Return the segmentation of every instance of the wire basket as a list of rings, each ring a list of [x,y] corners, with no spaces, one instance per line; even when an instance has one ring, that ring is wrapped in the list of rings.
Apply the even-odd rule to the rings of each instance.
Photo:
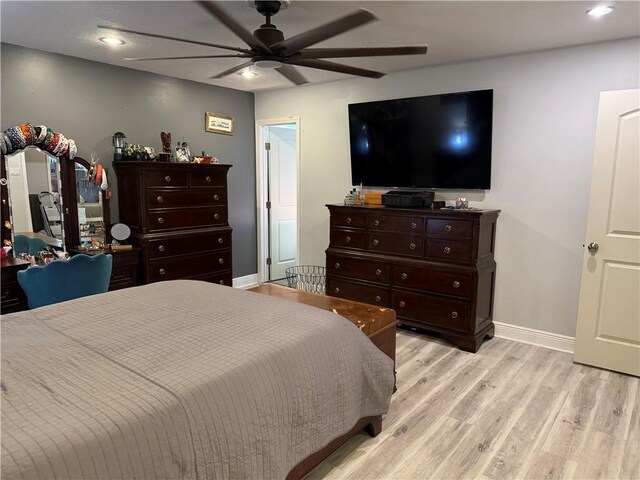
[[[284,270],[287,278],[288,286],[302,291],[323,294],[325,294],[326,272],[325,267],[321,266],[305,265],[298,265],[300,266],[289,267]]]

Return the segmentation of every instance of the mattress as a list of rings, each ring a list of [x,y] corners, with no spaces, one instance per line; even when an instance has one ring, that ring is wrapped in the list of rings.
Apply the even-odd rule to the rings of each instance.
[[[284,478],[294,465],[352,428],[359,418],[386,413],[394,384],[393,362],[377,348],[352,323],[331,312],[277,298],[203,282],[182,280],[158,283],[92,296],[2,317],[2,478],[172,478],[197,479]]]

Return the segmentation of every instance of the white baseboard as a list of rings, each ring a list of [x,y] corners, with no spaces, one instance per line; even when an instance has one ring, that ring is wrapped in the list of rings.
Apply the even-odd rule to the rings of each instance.
[[[241,277],[233,278],[233,287],[241,289],[247,289],[258,285],[258,278],[257,274],[252,274]]]
[[[574,348],[575,338],[559,334],[498,322],[494,322],[495,328],[495,336],[501,338],[507,339],[519,342],[543,347],[573,354]]]

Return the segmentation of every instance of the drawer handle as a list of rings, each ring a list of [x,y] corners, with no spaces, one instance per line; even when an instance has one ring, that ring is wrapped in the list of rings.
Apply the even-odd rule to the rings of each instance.
[[[381,297],[380,296],[376,296],[375,299],[376,303],[380,303],[381,299]]]
[[[339,294],[340,292],[340,288],[336,287],[334,290],[334,292],[335,294]]]
[[[450,232],[452,229],[452,225],[448,224],[446,225],[445,225],[444,229],[446,232]]]
[[[405,303],[404,301],[400,301],[399,304],[400,307],[403,308],[407,305]]]
[[[161,244],[158,248],[158,249],[160,252],[164,252],[165,251],[165,247],[162,245]]]
[[[211,181],[211,177],[209,176],[208,175],[205,179],[207,183],[210,183]]]
[[[166,273],[164,268],[163,268],[159,269],[160,276],[161,275],[165,275],[165,273]]]
[[[223,258],[219,258],[218,262],[220,263],[218,264],[224,264],[224,260]]]
[[[413,250],[416,248],[416,244],[414,243],[410,243],[409,247],[412,251]]]
[[[336,262],[335,265],[335,269],[339,269],[341,266],[339,262]]]
[[[158,220],[157,220],[159,224],[163,224],[164,222],[164,221],[163,217],[158,217]]]
[[[454,281],[453,283],[453,287],[455,288],[459,288],[460,284],[460,282],[458,281]]]
[[[401,275],[401,279],[406,280],[408,277],[409,276],[405,273],[402,273]]]
[[[412,222],[410,226],[411,226],[411,229],[415,229],[417,228],[417,224],[416,222]]]
[[[351,217],[347,217],[346,219],[346,223],[349,224],[353,223],[352,222],[352,218]]]
[[[452,311],[451,314],[451,318],[456,319],[458,317],[458,313],[456,311]]]
[[[350,243],[351,241],[351,237],[349,236],[348,235],[345,239],[346,243]]]
[[[217,220],[220,218],[220,215],[216,213],[215,215],[214,213],[214,219]]]
[[[375,273],[376,273],[377,276],[380,276],[382,274],[382,270],[381,269],[377,269]]]
[[[374,239],[372,243],[375,247],[376,246],[379,244],[379,241],[376,239]]]
[[[162,196],[158,196],[157,198],[157,202],[160,203],[164,202],[163,201],[163,197]]]
[[[213,197],[215,201],[219,200],[219,195],[217,194],[216,193]]]
[[[165,175],[165,181],[167,182],[171,182],[171,177],[167,175],[166,177]]]
[[[449,254],[451,251],[450,247],[446,246],[443,250],[445,254]]]
[[[377,218],[376,220],[374,220],[373,224],[375,225],[373,226],[377,226],[381,223],[380,222]]]
[[[218,240],[218,241],[219,244],[223,244],[224,242],[224,240],[221,236]]]
[[[225,285],[225,281],[224,280],[220,280],[219,283],[219,284],[224,285]]]

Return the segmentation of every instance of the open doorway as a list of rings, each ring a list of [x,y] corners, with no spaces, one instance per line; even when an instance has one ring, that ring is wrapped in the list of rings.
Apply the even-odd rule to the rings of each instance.
[[[297,265],[298,253],[298,189],[299,123],[297,119],[258,121],[258,154],[257,183],[259,243],[258,253],[258,282],[286,282],[285,269]]]

